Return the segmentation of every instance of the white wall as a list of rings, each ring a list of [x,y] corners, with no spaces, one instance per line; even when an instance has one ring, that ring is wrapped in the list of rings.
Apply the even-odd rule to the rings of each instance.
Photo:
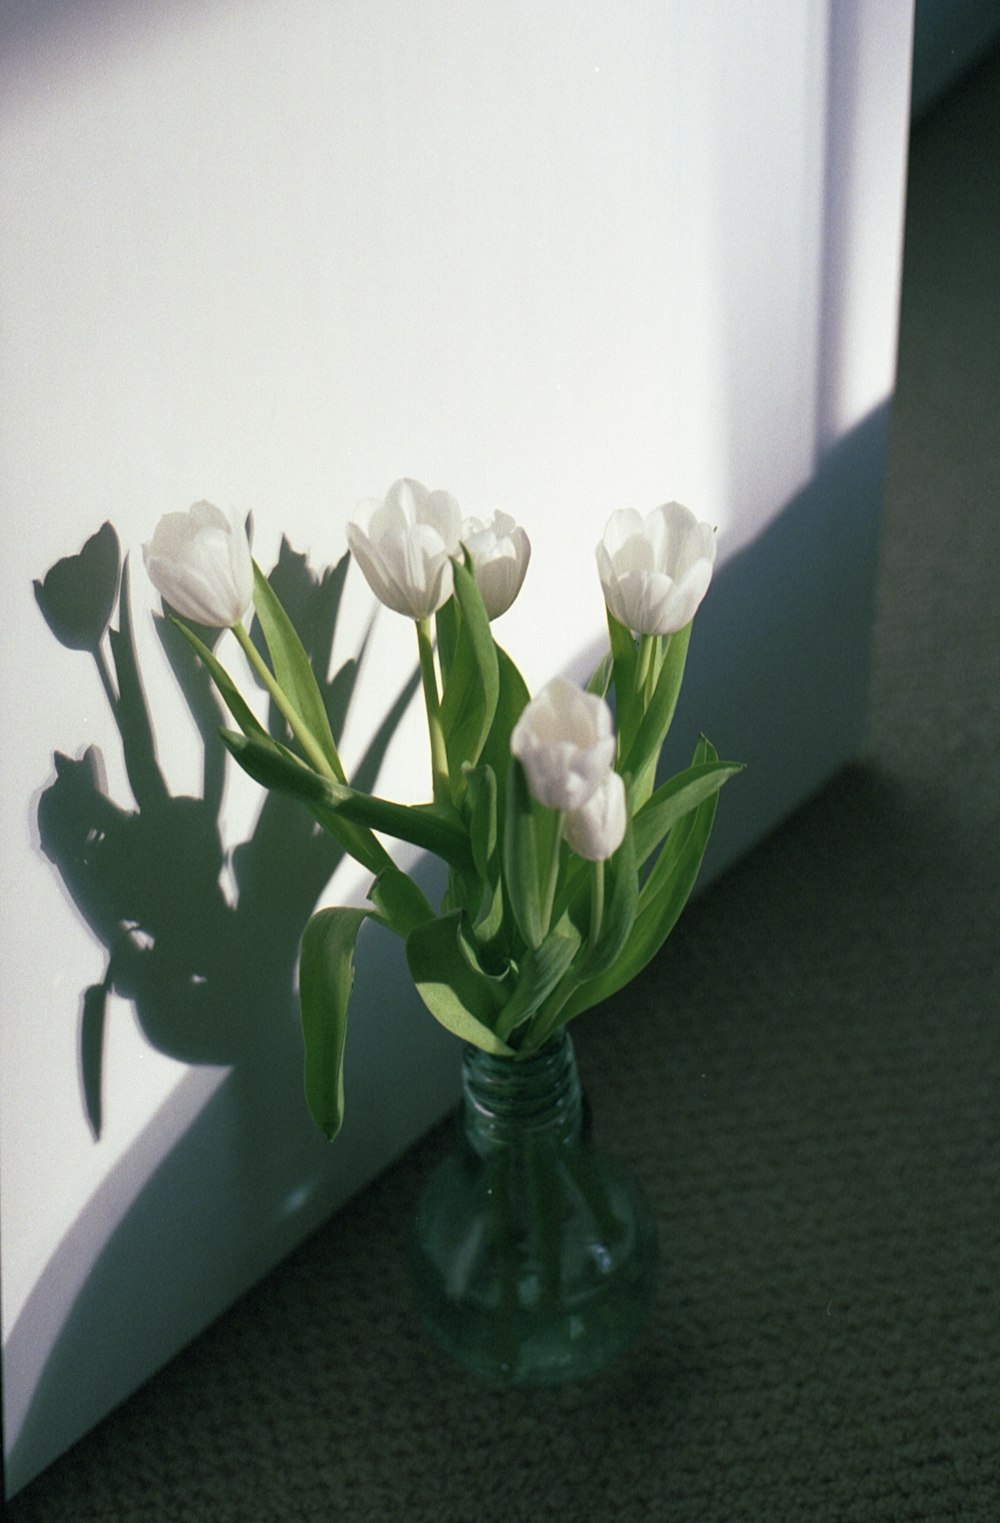
[[[283,532],[320,567],[340,557],[353,504],[405,473],[454,492],[467,513],[510,509],[530,528],[535,556],[523,598],[497,630],[535,685],[593,648],[604,619],[591,550],[610,511],[680,497],[720,526],[720,588],[756,585],[788,523],[820,522],[825,549],[791,571],[805,622],[848,588],[856,659],[839,707],[816,701],[814,666],[784,673],[814,720],[783,706],[801,739],[772,768],[745,689],[726,652],[784,648],[792,665],[829,627],[786,630],[773,602],[741,612],[765,632],[716,630],[694,686],[733,752],[760,760],[728,850],[747,844],[858,745],[886,402],[892,387],[911,14],[902,0],[555,1],[551,4],[294,0],[9,6],[3,64],[3,466],[8,525],[3,638],[3,1295],[9,1488],[25,1481],[442,1111],[453,1091],[456,1054],[408,991],[395,949],[362,952],[349,1061],[348,1127],[332,1150],[312,1134],[299,1101],[290,929],[262,910],[233,940],[240,966],[211,1007],[211,1029],[184,1032],[166,986],[109,995],[100,1138],[93,1137],[81,1100],[77,1031],[82,992],[104,979],[108,954],[39,845],[38,802],[54,778],[53,755],[98,747],[112,803],[135,814],[119,733],[92,657],[57,644],[36,606],[31,584],[109,519],[129,552],[139,661],[170,795],[201,794],[204,750],[160,651],[137,549],[161,512],[205,497],[255,515],[257,558],[271,565]],[[414,661],[409,628],[388,614],[378,620],[344,750],[356,759]],[[160,865],[153,942],[186,923],[177,802],[123,829],[123,852]],[[415,710],[394,739],[380,788],[398,798],[426,796],[424,736]],[[228,780],[220,826],[229,849],[250,836],[260,799],[239,776]],[[335,662],[358,650],[371,608],[365,587],[351,574],[338,627]],[[363,894],[365,882],[345,866],[325,891],[329,903]],[[839,516],[828,484],[834,460],[856,510]],[[876,418],[860,452],[847,445]],[[290,899],[297,864],[283,861]]]

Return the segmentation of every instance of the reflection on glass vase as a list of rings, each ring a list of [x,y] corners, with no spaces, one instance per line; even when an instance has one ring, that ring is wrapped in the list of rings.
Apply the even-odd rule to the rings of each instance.
[[[460,1147],[431,1173],[420,1198],[412,1239],[412,1280],[418,1307],[433,1338],[451,1356],[480,1375],[515,1385],[550,1385],[595,1373],[624,1351],[642,1328],[651,1306],[657,1267],[656,1226],[644,1194],[626,1172],[591,1145],[572,1041],[563,1029],[537,1054],[522,1060],[491,1056],[471,1046],[464,1049]]]

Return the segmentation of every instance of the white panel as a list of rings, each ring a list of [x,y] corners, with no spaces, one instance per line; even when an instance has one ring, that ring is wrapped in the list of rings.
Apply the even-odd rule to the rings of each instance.
[[[530,528],[535,557],[524,595],[498,632],[534,684],[582,659],[603,628],[592,548],[610,511],[681,497],[720,526],[720,565],[757,543],[811,480],[820,456],[892,388],[910,6],[805,0],[504,3],[272,0],[145,5],[10,6],[3,57],[3,469],[8,518],[3,649],[3,1260],[8,1446],[30,1414],[9,1478],[16,1487],[442,1111],[454,1084],[454,1051],[416,1006],[393,949],[362,954],[347,1130],[332,1150],[314,1138],[299,1109],[288,936],[263,921],[240,932],[261,1021],[273,1015],[287,1064],[269,1075],[251,1024],[235,1065],[147,1040],[125,986],[109,999],[102,1136],[93,1139],[81,1107],[77,1026],[82,991],[104,979],[108,958],[38,844],[37,807],[57,753],[99,748],[111,801],[134,811],[119,733],[94,661],[57,643],[39,615],[31,584],[109,519],[134,553],[161,513],[204,497],[254,513],[260,561],[273,563],[282,531],[320,566],[340,557],[353,504],[405,473],[454,491],[468,514],[509,508]],[[199,795],[204,753],[151,628],[152,598],[134,554],[135,638],[170,793]],[[127,1248],[158,1314],[109,1344],[78,1408],[51,1392],[91,1338]],[[347,762],[357,759],[415,659],[406,625],[386,614],[371,640],[368,681],[344,742]],[[424,728],[414,710],[394,740],[380,786],[399,799],[426,795]],[[198,1269],[154,1259],[153,1214],[170,1209],[194,1139],[189,1216],[173,1225],[179,1260],[195,1238],[207,1248]],[[220,822],[229,849],[253,831],[259,797],[240,776],[228,781]],[[349,578],[334,661],[358,650],[371,608],[365,587]],[[744,843],[805,783],[803,771],[745,827]],[[169,810],[136,849],[148,863],[173,837]],[[166,873],[159,913],[182,925],[181,880]],[[358,898],[365,883],[345,867],[326,891],[330,899]],[[817,739],[807,776],[823,766],[825,739]],[[265,1123],[271,1145],[264,1156],[252,1136]]]

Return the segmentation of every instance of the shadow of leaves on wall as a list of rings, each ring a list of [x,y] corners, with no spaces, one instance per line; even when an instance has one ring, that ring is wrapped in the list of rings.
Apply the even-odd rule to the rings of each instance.
[[[219,827],[227,757],[216,732],[225,717],[208,676],[172,623],[159,617],[156,631],[205,748],[200,797],[172,794],[158,762],[156,737],[141,683],[127,577],[114,527],[105,523],[76,555],[58,561],[34,589],[46,623],[63,646],[94,661],[117,728],[134,807],[119,804],[107,792],[102,753],[92,744],[76,758],[57,753],[54,778],[40,794],[37,811],[40,843],[76,908],[107,953],[103,978],[82,992],[79,1014],[79,1057],[84,1111],[95,1139],[116,1096],[104,1093],[103,1054],[112,993],[130,1001],[144,1036],[157,1051],[192,1066],[167,1106],[158,1111],[103,1181],[47,1261],[12,1329],[3,1354],[8,1489],[17,1490],[166,1360],[326,1215],[343,1190],[338,1179],[367,1156],[366,1119],[377,1112],[363,1071],[357,1075],[358,1112],[335,1154],[310,1121],[303,1093],[295,973],[300,934],[342,853],[295,802],[265,793],[250,836],[231,852],[231,893],[223,891],[226,850]],[[370,625],[353,656],[327,677],[349,558],[318,576],[286,541],[269,579],[299,630],[324,695],[334,735],[340,740],[368,644]],[[353,776],[370,789],[419,679],[415,671],[389,706]],[[379,1044],[379,1017],[396,999],[397,966],[381,953],[369,970],[372,1019],[363,1024],[365,1042]],[[195,1080],[208,1064],[226,1068],[224,1082],[211,1092]],[[283,721],[269,710],[268,726],[279,735]],[[219,631],[197,631],[209,645]]]
[[[140,677],[130,605],[128,564],[122,565],[117,534],[106,522],[76,555],[58,561],[35,587],[36,599],[53,634],[66,648],[91,655],[119,732],[128,780],[137,808],[122,807],[107,794],[101,753],[92,745],[77,759],[57,753],[54,778],[37,805],[40,842],[85,921],[107,950],[105,977],[83,992],[80,1017],[80,1069],[85,1111],[95,1137],[100,1135],[103,1109],[102,1060],[109,993],[131,1000],[143,1033],[156,1050],[187,1064],[252,1066],[273,1089],[274,1040],[260,1026],[270,1018],[261,990],[271,988],[279,1007],[289,999],[300,931],[342,856],[339,848],[296,803],[266,793],[252,835],[231,854],[235,894],[231,903],[223,890],[225,852],[219,825],[226,762],[216,731],[226,717],[205,670],[172,624],[161,616],[156,622],[159,638],[205,746],[202,797],[171,794],[158,762],[156,740]],[[269,579],[296,624],[321,686],[335,739],[340,740],[371,630],[366,631],[357,654],[327,677],[349,557],[319,577],[285,539]],[[355,773],[359,786],[371,787],[417,681],[415,673],[390,706]],[[282,717],[270,706],[268,728],[290,744]],[[199,629],[203,641],[212,645],[220,631]],[[109,625],[117,601],[118,627]]]

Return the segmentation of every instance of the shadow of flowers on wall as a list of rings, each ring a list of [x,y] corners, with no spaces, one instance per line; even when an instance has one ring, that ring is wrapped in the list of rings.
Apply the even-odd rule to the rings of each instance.
[[[298,803],[266,792],[250,833],[228,856],[220,825],[227,756],[216,732],[226,716],[192,649],[167,619],[156,618],[156,632],[205,748],[200,796],[172,793],[164,775],[140,676],[127,573],[114,527],[105,523],[76,554],[58,561],[35,587],[38,606],[59,643],[94,662],[116,727],[132,802],[125,805],[110,797],[100,748],[90,744],[76,757],[60,753],[36,806],[40,844],[76,909],[105,950],[104,977],[82,991],[79,1008],[79,1062],[84,1112],[96,1140],[115,1102],[103,1079],[106,1026],[119,1012],[109,996],[127,999],[150,1046],[192,1068],[109,1172],[46,1262],[11,1330],[3,1354],[8,1487],[15,1491],[155,1370],[324,1217],[367,1164],[366,1074],[358,1072],[357,1126],[332,1151],[313,1125],[304,1100],[295,974],[301,931],[342,856],[339,848]],[[328,677],[349,558],[319,575],[284,541],[269,580],[295,622],[317,676],[335,737],[341,736],[372,630],[363,631],[356,653]],[[369,790],[418,681],[416,672],[391,702],[356,770],[358,785]],[[380,956],[371,970],[372,1002],[363,1043],[380,1045],[383,1015],[395,1006],[397,970],[390,957]],[[210,1066],[224,1069],[224,1081],[213,1090],[196,1080]],[[267,725],[284,739],[281,716],[268,710]],[[197,631],[209,646],[219,631]]]
[[[156,617],[157,633],[205,746],[202,794],[197,798],[170,793],[158,760],[156,740],[140,678],[130,604],[128,564],[122,565],[117,534],[108,522],[89,538],[79,554],[59,560],[35,587],[37,602],[53,634],[67,648],[91,656],[121,738],[122,754],[136,808],[123,807],[107,795],[101,753],[92,745],[78,758],[55,754],[55,780],[42,792],[38,807],[39,838],[75,905],[108,954],[104,978],[83,991],[80,1020],[80,1069],[85,1112],[96,1137],[102,1126],[102,1059],[109,993],[133,1002],[143,1034],[157,1051],[187,1063],[269,1068],[275,1051],[260,1023],[274,1023],[261,989],[291,991],[300,931],[343,853],[296,803],[266,792],[251,836],[232,851],[233,901],[223,891],[225,852],[219,826],[226,760],[216,732],[226,717],[202,665],[168,619]],[[270,581],[294,620],[317,675],[335,738],[340,741],[370,630],[365,632],[358,653],[327,678],[349,557],[318,576],[284,539]],[[389,707],[356,772],[358,787],[372,787],[393,733],[415,689],[416,673]],[[284,720],[270,707],[271,733],[284,739]],[[198,629],[205,643],[212,646],[220,631]]]

